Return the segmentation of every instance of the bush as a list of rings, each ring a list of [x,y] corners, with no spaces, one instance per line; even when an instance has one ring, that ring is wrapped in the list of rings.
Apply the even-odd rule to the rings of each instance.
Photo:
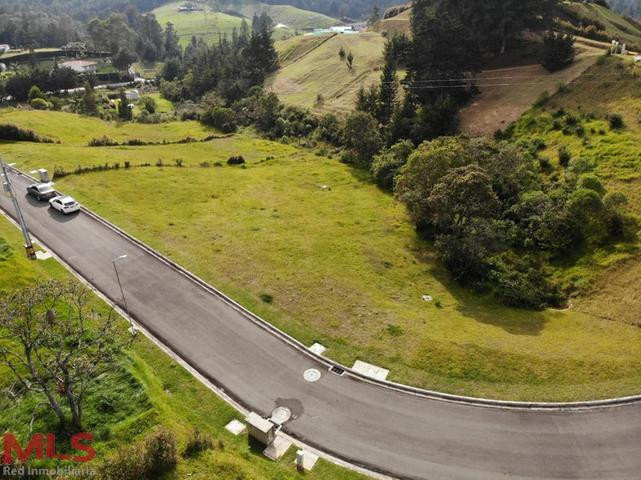
[[[164,473],[175,467],[177,460],[175,434],[163,427],[159,427],[146,435],[144,439],[136,444],[119,450],[102,464],[100,468],[100,478],[107,480],[154,480],[158,478]]]
[[[141,109],[149,114],[153,114],[156,113],[156,102],[152,97],[148,96],[144,96],[140,99],[140,103]]]
[[[204,114],[202,115],[201,120],[204,124],[211,126],[225,133],[232,133],[237,130],[236,115],[234,111],[228,108],[220,107],[213,107]]]
[[[549,32],[544,36],[544,40],[541,52],[540,63],[549,71],[556,71],[565,67],[574,61],[575,54],[574,43],[575,39],[572,35],[553,32]]]
[[[43,93],[39,87],[35,85],[34,85],[29,89],[28,99],[30,103],[34,100],[36,99],[40,99],[44,100],[46,98],[45,97]]]
[[[105,135],[101,136],[103,137],[93,138],[88,142],[88,147],[93,147],[117,146],[118,142],[109,137]]]
[[[561,146],[558,151],[558,156],[559,164],[564,167],[567,168],[569,165],[572,158],[570,153],[566,146]]]
[[[241,165],[245,164],[245,159],[241,156],[232,156],[227,160],[227,164],[231,166],[237,165]]]
[[[189,434],[184,451],[183,452],[183,457],[188,458],[192,457],[203,451],[211,449],[213,446],[213,441],[211,437],[197,429],[193,429]]]
[[[550,96],[548,91],[543,91],[545,92],[541,93],[533,105],[536,108],[540,108],[544,106],[549,100]]]
[[[401,169],[406,163],[414,148],[411,141],[407,140],[398,143],[389,149],[375,157],[371,167],[371,172],[379,186],[380,187],[389,191],[393,191],[395,178]]]
[[[50,108],[50,104],[45,100],[42,98],[35,98],[30,101],[30,105],[33,109],[40,110],[46,110]]]
[[[625,124],[622,115],[617,113],[613,113],[608,116],[608,118],[609,124],[611,129],[615,130],[619,130],[624,128]]]
[[[173,468],[177,464],[176,442],[175,435],[170,431],[163,427],[159,427],[146,436],[144,443],[144,448],[146,463],[146,475],[151,478],[157,478],[165,472]]]
[[[0,140],[15,141],[23,141],[39,143],[54,143],[53,140],[38,136],[33,130],[29,130],[10,124],[0,124]]]

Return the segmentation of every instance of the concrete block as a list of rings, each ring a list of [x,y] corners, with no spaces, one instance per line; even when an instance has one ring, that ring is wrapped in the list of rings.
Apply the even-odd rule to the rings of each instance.
[[[268,446],[273,443],[275,435],[274,428],[274,424],[270,421],[253,412],[251,412],[246,418],[245,420],[248,426],[248,432],[250,436],[263,445]]]
[[[281,458],[287,451],[291,447],[292,443],[288,440],[278,435],[274,440],[263,452],[264,455],[271,459],[275,461]]]
[[[304,470],[308,471],[312,469],[315,465],[318,460],[318,456],[312,453],[305,450],[298,450],[297,453],[295,462],[298,470]]]
[[[364,362],[357,360],[354,364],[352,368],[355,371],[371,378],[384,381],[387,377],[389,373],[389,370]]]
[[[236,436],[240,435],[246,428],[245,424],[237,420],[232,420],[232,421],[228,423],[225,427],[225,429],[229,431],[231,433]]]
[[[314,353],[318,355],[324,355],[322,354],[326,351],[326,347],[319,343],[315,343],[308,349]]]

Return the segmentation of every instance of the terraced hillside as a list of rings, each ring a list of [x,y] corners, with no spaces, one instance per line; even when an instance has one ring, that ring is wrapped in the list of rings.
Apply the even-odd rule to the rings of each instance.
[[[330,35],[322,37],[310,36],[291,39],[284,43],[279,43],[278,48],[283,60],[281,69],[269,78],[266,83],[267,88],[277,93],[283,102],[306,108],[328,111],[347,111],[352,108],[358,91],[361,86],[368,86],[378,80],[383,61],[382,56],[385,40],[383,36],[374,32],[368,32],[355,35]],[[340,59],[339,54],[341,47],[354,55],[354,68],[350,71],[345,62]],[[318,95],[322,95],[323,101],[318,103]]]

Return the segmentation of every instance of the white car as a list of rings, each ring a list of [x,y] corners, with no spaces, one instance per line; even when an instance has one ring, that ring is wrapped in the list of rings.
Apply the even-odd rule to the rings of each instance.
[[[72,213],[76,212],[80,210],[80,205],[72,197],[68,196],[57,196],[49,201],[50,206],[54,209],[66,215]]]

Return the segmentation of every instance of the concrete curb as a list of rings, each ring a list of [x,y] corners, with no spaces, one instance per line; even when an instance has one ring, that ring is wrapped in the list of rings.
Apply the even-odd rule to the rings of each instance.
[[[83,206],[81,211],[96,221],[104,225],[187,278],[211,294],[216,296],[261,328],[269,332],[285,343],[328,368],[337,367],[345,371],[345,375],[358,380],[390,390],[435,400],[451,402],[470,406],[517,410],[581,410],[622,406],[641,402],[641,395],[623,397],[600,400],[572,402],[537,402],[505,401],[456,395],[419,388],[388,381],[377,380],[367,377],[325,357],[313,353],[303,344],[289,335],[273,326],[194,274],[105,219]],[[18,175],[37,181],[34,177],[24,173],[14,167],[8,167]],[[229,391],[224,393],[229,396]]]

